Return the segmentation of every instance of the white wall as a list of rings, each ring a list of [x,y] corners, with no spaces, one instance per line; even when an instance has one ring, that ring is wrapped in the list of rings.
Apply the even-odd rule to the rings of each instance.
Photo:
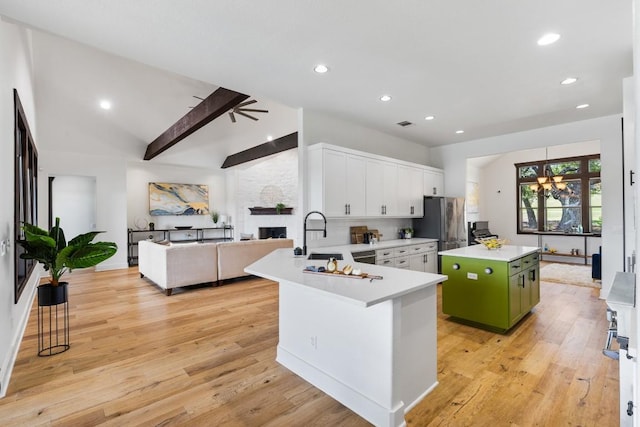
[[[602,234],[603,258],[603,275],[601,296],[606,298],[616,271],[622,271],[624,267],[622,251],[622,174],[621,170],[622,150],[620,116],[614,115],[533,130],[432,148],[430,154],[435,166],[445,169],[445,187],[447,196],[464,196],[466,189],[466,175],[467,159],[528,149],[591,141],[599,141],[601,148],[603,200],[603,230]],[[515,223],[515,216],[502,219],[503,223]],[[515,187],[511,178],[504,187]],[[515,199],[510,199],[504,203],[515,205]]]
[[[179,166],[175,166],[136,161],[127,163],[126,182],[127,206],[127,228],[138,229],[137,223],[141,220],[145,223],[154,222],[156,229],[165,229],[183,225],[190,225],[196,227],[213,227],[213,221],[209,215],[200,215],[178,216],[174,215],[162,216],[149,216],[149,200],[148,183],[155,182],[208,185],[209,195],[209,208],[217,210],[221,214],[228,214],[229,208],[226,203],[226,188],[224,172],[207,169]]]
[[[9,242],[10,246],[5,254],[0,257],[0,322],[0,397],[5,395],[9,381],[10,374],[17,354],[35,292],[38,274],[34,274],[30,279],[17,304],[14,304],[14,243],[15,239],[14,226],[14,139],[14,112],[13,89],[17,88],[31,130],[38,145],[36,124],[32,71],[30,31],[0,20],[0,195],[0,240]]]
[[[425,146],[390,135],[315,111],[305,110],[303,114],[303,144],[307,146],[322,142],[411,162],[430,166],[429,150]]]
[[[55,222],[56,217],[60,217],[60,225],[65,234],[67,241],[81,234],[96,230],[96,177],[74,176],[61,175],[55,177],[51,185],[52,189],[52,222]]]
[[[127,267],[127,200],[126,173],[126,163],[124,159],[65,152],[41,150],[39,160],[39,193],[38,197],[39,209],[39,222],[43,228],[48,228],[47,219],[48,198],[46,189],[49,176],[63,175],[96,176],[96,228],[105,232],[97,237],[95,241],[104,241],[115,242],[118,246],[118,251],[114,256],[96,266],[96,270],[107,270]]]

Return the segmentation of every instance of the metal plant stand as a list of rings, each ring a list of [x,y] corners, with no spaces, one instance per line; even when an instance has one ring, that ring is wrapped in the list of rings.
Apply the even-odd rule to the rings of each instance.
[[[68,296],[68,283],[62,282],[58,286],[42,285],[38,287],[38,356],[42,357],[55,355],[64,352],[70,348],[69,339],[69,319]]]

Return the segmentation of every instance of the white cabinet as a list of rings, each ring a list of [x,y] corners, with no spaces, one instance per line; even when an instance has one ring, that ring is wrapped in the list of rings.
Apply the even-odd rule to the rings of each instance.
[[[308,184],[309,192],[310,210],[319,210],[329,217],[365,216],[366,170],[365,158],[334,150],[325,149],[323,150],[310,150],[308,160],[309,167]]]
[[[444,196],[444,172],[436,169],[427,169],[423,171],[424,187],[424,196]]]
[[[398,268],[405,268],[411,270],[437,274],[437,241],[432,243],[414,244],[410,244],[388,249],[380,249],[376,251],[376,264],[386,266]]]
[[[409,269],[422,272],[437,273],[437,243],[432,243],[408,246],[409,254]]]
[[[395,216],[399,215],[397,208],[398,190],[398,165],[390,162],[374,159],[366,159],[366,195],[365,199],[366,205],[366,215],[374,217],[387,216]]]
[[[423,217],[423,195],[442,196],[443,192],[443,173],[439,169],[323,143],[319,143],[310,146],[307,151],[306,170],[306,191],[308,203],[308,210],[317,210],[323,212],[329,218],[367,217],[371,218],[392,217],[400,218]]]
[[[398,184],[397,203],[398,215],[402,216],[419,217],[423,217],[423,203],[424,187],[423,170],[418,168],[401,165],[398,168]]]

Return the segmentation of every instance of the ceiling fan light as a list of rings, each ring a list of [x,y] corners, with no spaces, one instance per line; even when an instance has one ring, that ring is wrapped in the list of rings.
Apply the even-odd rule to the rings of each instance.
[[[556,187],[560,190],[565,190],[567,187],[567,183],[563,182],[560,182],[556,184]]]
[[[529,187],[533,192],[538,191],[539,187],[540,188],[539,184],[530,184]]]
[[[564,176],[556,175],[554,176],[553,177],[553,181],[556,183],[558,183],[562,181],[563,177]]]
[[[537,180],[539,184],[543,184],[547,181],[547,177],[545,176],[541,176],[543,177],[537,177]]]
[[[552,183],[548,182],[544,183],[543,182],[542,187],[546,190],[551,190],[553,186]]]

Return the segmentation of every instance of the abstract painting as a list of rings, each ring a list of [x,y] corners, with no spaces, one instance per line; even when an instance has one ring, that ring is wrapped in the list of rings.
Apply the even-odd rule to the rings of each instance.
[[[208,189],[208,185],[188,184],[162,183],[149,183],[150,215],[154,216],[158,215],[209,215],[209,210]]]

